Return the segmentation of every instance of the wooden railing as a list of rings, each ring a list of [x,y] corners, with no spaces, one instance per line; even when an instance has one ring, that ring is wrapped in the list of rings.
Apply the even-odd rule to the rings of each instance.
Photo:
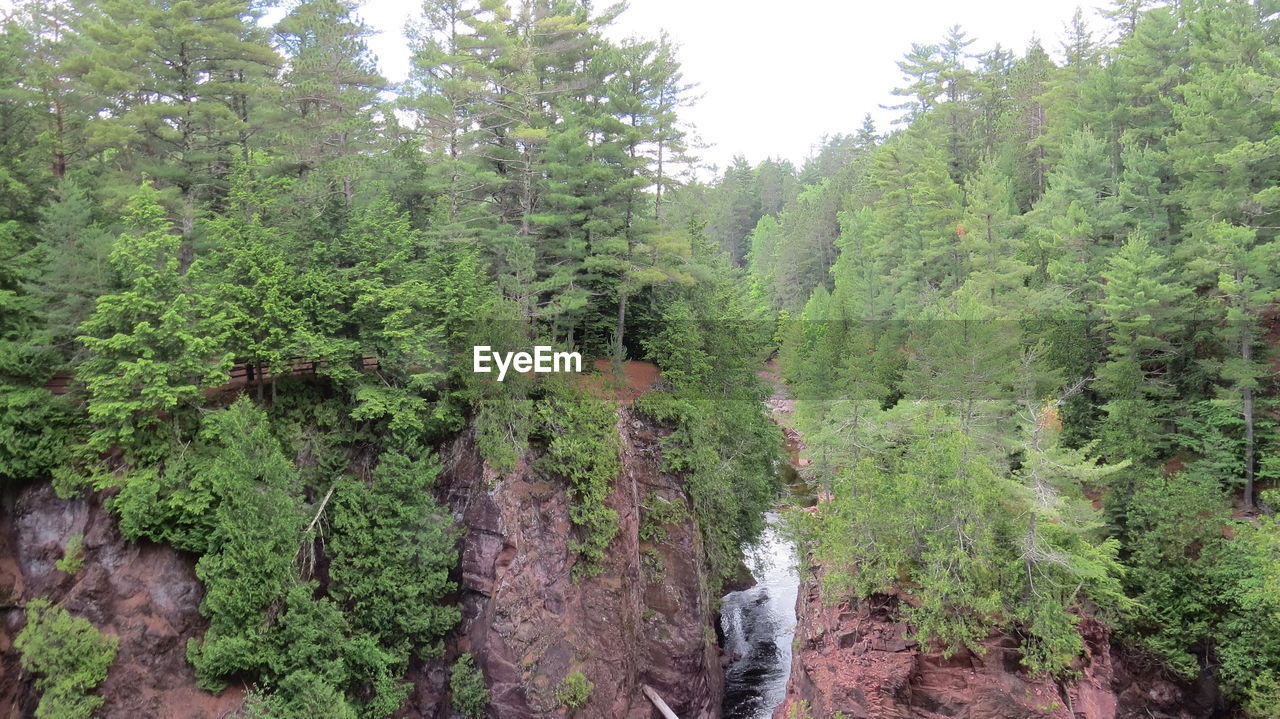
[[[278,372],[260,371],[254,363],[235,363],[229,374],[229,382],[208,391],[214,393],[235,389],[257,383],[273,382],[277,377],[315,374],[317,369],[324,366],[329,360],[311,360],[304,358],[292,358],[286,362],[287,368]],[[74,372],[64,371],[55,374],[45,385],[45,389],[56,395],[62,395],[68,393],[74,380]],[[376,371],[381,367],[377,357],[365,355],[360,358],[360,370],[367,372]]]

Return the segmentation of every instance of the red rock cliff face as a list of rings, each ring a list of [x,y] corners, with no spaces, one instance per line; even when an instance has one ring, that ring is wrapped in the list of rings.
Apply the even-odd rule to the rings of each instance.
[[[121,637],[118,655],[98,693],[106,698],[97,715],[111,719],[220,719],[240,706],[243,692],[233,687],[216,697],[197,688],[192,670],[185,660],[186,638],[202,634],[206,626],[197,609],[204,590],[193,572],[193,560],[169,548],[149,543],[129,543],[120,536],[115,519],[103,509],[100,498],[59,500],[47,483],[7,492],[0,503],[0,719],[32,717],[38,698],[31,689],[31,677],[21,669],[12,641],[25,622],[24,602],[37,597],[48,597],[76,615],[85,617],[101,630]],[[85,562],[73,576],[55,568],[55,562],[63,557],[67,541],[74,535],[82,536]]]
[[[501,478],[483,463],[468,432],[443,450],[446,467],[437,489],[464,529],[459,580],[464,622],[448,637],[446,658],[411,666],[412,693],[401,716],[417,719],[455,717],[446,690],[449,663],[462,651],[474,654],[494,693],[489,717],[517,719],[539,717],[648,718],[654,711],[639,687],[648,683],[685,719],[712,719],[718,715],[723,680],[698,531],[693,519],[667,528],[668,540],[656,545],[639,540],[640,502],[652,492],[670,501],[687,503],[681,478],[660,471],[659,430],[622,407],[617,425],[623,446],[623,473],[617,478],[607,503],[619,513],[620,528],[599,576],[574,582],[572,540],[564,482],[535,472],[528,452],[515,471]],[[206,626],[197,609],[204,591],[193,570],[194,559],[158,544],[125,542],[100,498],[60,501],[45,483],[3,496],[0,511],[0,719],[32,717],[37,698],[11,644],[26,620],[21,605],[31,598],[46,596],[121,639],[119,654],[99,692],[107,699],[98,715],[111,719],[222,719],[241,707],[243,692],[234,687],[217,696],[199,690],[184,655],[187,638],[201,636]],[[595,686],[586,705],[571,713],[557,705],[554,691],[565,675],[580,670]],[[85,565],[73,576],[54,568],[73,535],[84,536]]]
[[[531,467],[533,457],[527,452],[515,471],[501,477],[483,463],[468,432],[447,448],[439,492],[464,527],[460,582],[464,619],[450,639],[447,659],[414,667],[415,689],[403,717],[455,718],[446,694],[448,659],[469,651],[483,669],[493,695],[489,716],[504,719],[561,717],[646,719],[657,714],[641,691],[641,684],[653,687],[682,719],[717,718],[722,692],[722,673],[713,630],[715,618],[707,588],[697,525],[692,519],[668,528],[668,540],[656,545],[639,540],[640,504],[651,492],[670,501],[687,502],[681,478],[660,471],[659,429],[622,407],[617,427],[623,443],[623,473],[617,478],[607,503],[618,512],[620,526],[599,576],[575,581],[569,504],[563,480],[543,476]],[[571,712],[556,705],[555,689],[564,676],[579,670],[595,685],[587,704]]]
[[[812,572],[802,584],[797,600],[797,642],[786,701],[774,712],[774,719],[800,717],[827,718],[841,711],[848,719],[1194,719],[1229,716],[1210,684],[1195,689],[1163,679],[1153,664],[1136,671],[1140,661],[1112,643],[1109,629],[1093,618],[1084,616],[1078,625],[1087,650],[1075,667],[1080,679],[1059,685],[1051,679],[1032,677],[1021,669],[1016,639],[995,632],[984,642],[985,652],[977,654],[963,650],[945,660],[939,652],[907,639],[909,627],[900,620],[897,597],[877,596],[861,602],[826,605],[821,600],[817,578]],[[801,702],[807,702],[809,714],[801,712]]]

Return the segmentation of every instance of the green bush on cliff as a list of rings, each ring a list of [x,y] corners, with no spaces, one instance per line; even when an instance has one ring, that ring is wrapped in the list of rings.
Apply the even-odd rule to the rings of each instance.
[[[88,719],[103,702],[103,698],[89,694],[105,679],[118,650],[119,640],[116,636],[99,632],[87,619],[71,616],[66,610],[41,598],[27,603],[27,624],[13,642],[21,656],[23,668],[39,675],[35,682],[35,688],[41,695],[35,714],[40,719]]]
[[[63,557],[55,562],[56,569],[71,575],[76,574],[82,568],[85,558],[83,548],[83,535],[77,534],[68,538],[64,551]]]
[[[475,664],[473,656],[464,652],[453,664],[450,677],[450,689],[452,706],[459,712],[470,719],[478,719],[484,716],[491,699],[491,695],[485,684],[483,673]]]
[[[209,628],[203,640],[190,640],[188,654],[203,687],[220,689],[223,677],[242,672],[261,672],[272,659],[264,636],[268,627],[263,620],[266,610],[285,595],[287,589],[298,577],[294,559],[301,544],[303,521],[300,502],[289,493],[297,479],[296,468],[284,456],[279,443],[268,430],[265,414],[243,397],[227,410],[208,416],[200,435],[211,454],[192,476],[191,484],[208,487],[214,505],[209,515],[210,530],[206,553],[197,561],[196,572],[206,589],[200,612],[209,619]]]
[[[539,470],[563,477],[568,481],[571,501],[570,518],[582,537],[572,545],[581,560],[574,570],[575,576],[593,576],[599,572],[606,548],[618,532],[618,514],[605,503],[614,480],[622,470],[619,454],[620,444],[615,425],[617,418],[614,402],[577,396],[567,389],[553,388],[549,396],[537,405],[540,435],[546,441],[546,453],[536,461]]]
[[[420,448],[416,450],[383,452],[369,485],[351,478],[340,479],[332,501],[330,590],[335,598],[350,607],[355,625],[368,632],[386,646],[426,656],[439,652],[438,639],[459,620],[459,609],[440,601],[455,588],[448,575],[457,562],[456,535],[447,512],[436,504],[430,490],[441,468],[436,458]]]
[[[54,396],[41,387],[24,387],[12,385],[0,380],[0,482],[7,480],[18,481],[40,478],[56,468],[66,457],[71,430],[72,416],[70,404],[63,399]]]
[[[580,707],[587,703],[594,688],[594,684],[579,669],[565,676],[556,689],[555,695],[557,703],[566,708],[572,709]]]

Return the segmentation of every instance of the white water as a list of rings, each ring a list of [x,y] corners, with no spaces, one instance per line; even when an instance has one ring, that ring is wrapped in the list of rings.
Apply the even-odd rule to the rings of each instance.
[[[799,581],[794,546],[777,532],[780,519],[774,512],[767,515],[768,526],[755,546],[748,548],[748,561],[758,585],[749,589],[730,593],[724,597],[720,619],[725,651],[738,657],[725,670],[726,686],[722,709],[724,719],[768,719],[784,698],[791,664],[792,644],[796,623],[795,607]]]

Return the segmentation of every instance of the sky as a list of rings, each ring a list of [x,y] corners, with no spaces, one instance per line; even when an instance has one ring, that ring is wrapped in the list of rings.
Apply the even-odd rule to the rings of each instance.
[[[916,43],[941,42],[949,27],[958,23],[975,42],[969,51],[982,52],[997,44],[1021,54],[1034,35],[1056,58],[1067,23],[1082,1],[1086,18],[1100,35],[1103,25],[1091,0],[788,0],[630,0],[630,7],[607,33],[613,37],[656,37],[664,28],[678,46],[685,81],[696,84],[697,103],[681,112],[705,145],[699,153],[706,163],[724,167],[738,153],[754,164],[768,157],[786,158],[799,165],[824,136],[855,131],[869,111],[883,132],[896,113],[879,108],[899,102],[890,91],[903,83],[896,62]],[[400,31],[418,3],[411,0],[365,0],[360,14],[380,33],[370,43],[388,80],[403,79],[408,61]]]

